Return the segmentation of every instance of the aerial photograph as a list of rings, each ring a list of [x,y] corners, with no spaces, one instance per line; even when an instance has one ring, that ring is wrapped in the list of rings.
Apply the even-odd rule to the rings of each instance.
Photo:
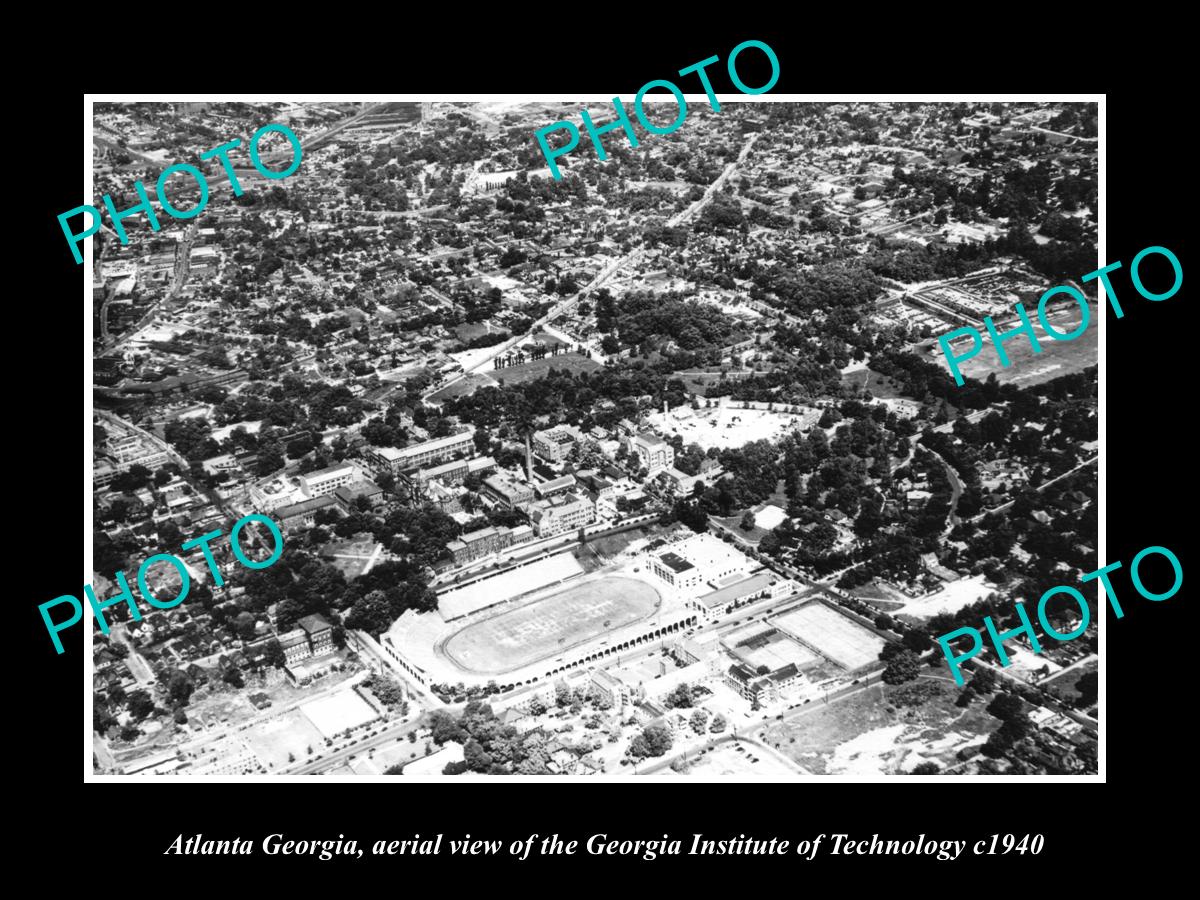
[[[1099,619],[1064,598],[1044,611],[1066,642],[1009,636],[1001,660],[990,643],[953,672],[938,637],[962,628],[1020,629],[1017,607],[1098,568],[1098,352],[1097,257],[1099,136],[1095,102],[757,101],[732,95],[715,112],[701,97],[672,132],[614,128],[592,142],[580,110],[599,126],[616,118],[611,101],[486,99],[476,101],[92,102],[92,203],[106,215],[89,242],[91,296],[92,588],[100,601],[132,591],[137,604],[115,601],[91,622],[91,771],[96,776],[560,777],[790,781],[825,777],[1097,775]],[[957,385],[938,337],[966,326],[1011,333],[1054,285],[1077,288],[1087,301],[1055,300],[1047,315],[1061,333],[1093,321],[1071,340],[1014,336],[962,361]],[[669,95],[646,97],[646,115],[667,127],[677,106]],[[553,122],[573,122],[582,138],[559,156],[569,131],[534,136]],[[138,206],[141,188],[159,214],[108,215]]]

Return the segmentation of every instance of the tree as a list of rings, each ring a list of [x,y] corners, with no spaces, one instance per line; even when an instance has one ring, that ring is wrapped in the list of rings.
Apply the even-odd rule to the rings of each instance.
[[[933,642],[927,632],[920,628],[912,628],[905,633],[902,639],[903,645],[916,653],[921,654],[927,651],[933,647]]]
[[[744,531],[749,531],[755,529],[755,514],[750,510],[746,510],[741,519],[740,524],[740,528]]]
[[[153,713],[155,709],[154,702],[145,690],[137,690],[129,694],[127,701],[127,708],[133,718],[140,721]]]
[[[663,702],[667,708],[691,708],[694,704],[693,692],[691,686],[685,683],[678,686],[664,697]]]
[[[717,714],[714,717],[710,726],[710,731],[714,733],[719,733],[724,731],[727,725],[724,715]]]
[[[272,638],[264,645],[265,660],[268,665],[272,665],[278,668],[283,668],[286,664],[286,655],[278,639]]]
[[[244,678],[241,672],[238,668],[231,666],[224,674],[222,680],[226,683],[236,688],[241,688],[245,686]]]
[[[172,704],[183,707],[187,704],[194,687],[192,682],[185,672],[177,669],[172,672],[168,681],[167,691],[168,697]]]
[[[1002,720],[1007,721],[1022,714],[1024,707],[1022,700],[1014,694],[1002,692],[997,695],[987,707],[987,711],[994,716]]]
[[[669,750],[672,744],[671,732],[665,723],[657,721],[649,724],[643,730],[630,744],[629,753],[636,758],[651,757],[661,757]]]
[[[941,772],[940,766],[933,762],[922,762],[906,774],[915,775],[935,775]]]
[[[898,684],[918,678],[920,671],[920,664],[919,657],[910,650],[905,649],[893,656],[882,675],[882,680],[888,684]]]
[[[705,730],[708,720],[708,714],[702,709],[696,709],[689,719],[689,723],[692,729],[698,734],[702,734]]]
[[[1074,688],[1082,694],[1075,703],[1077,707],[1085,709],[1095,704],[1098,699],[1098,677],[1096,672],[1088,672],[1079,678]]]

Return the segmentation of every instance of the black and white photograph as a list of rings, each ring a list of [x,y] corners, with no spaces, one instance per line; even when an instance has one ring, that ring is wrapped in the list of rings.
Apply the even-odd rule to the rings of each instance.
[[[90,780],[346,778],[795,782],[1007,776],[1098,778],[1100,747],[1100,482],[1100,324],[1113,300],[1099,270],[1103,96],[971,100],[703,92],[693,76],[633,98],[480,95],[472,100],[229,97],[89,96],[91,199],[58,222],[90,292],[90,585],[72,597],[39,597],[47,647],[87,648]],[[1110,275],[1122,304],[1169,291],[1174,255],[1154,252]],[[1140,560],[1148,590],[1168,589],[1170,561]]]

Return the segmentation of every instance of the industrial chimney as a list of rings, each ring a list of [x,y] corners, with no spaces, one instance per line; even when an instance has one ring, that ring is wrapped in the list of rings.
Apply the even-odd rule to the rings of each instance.
[[[526,468],[527,480],[531,485],[533,483],[532,460],[530,431],[527,427],[525,430]]]

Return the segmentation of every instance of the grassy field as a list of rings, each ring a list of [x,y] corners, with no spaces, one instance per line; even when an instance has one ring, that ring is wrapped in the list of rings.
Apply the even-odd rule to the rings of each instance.
[[[543,378],[551,368],[559,370],[567,370],[573,373],[594,371],[603,367],[591,359],[575,353],[569,353],[556,356],[548,356],[541,360],[496,370],[489,371],[490,378],[501,384],[517,384]]]
[[[899,391],[896,384],[891,378],[869,369],[860,369],[843,376],[843,384],[853,385],[860,388],[865,385],[873,397],[880,399],[918,399],[906,396]]]
[[[1074,705],[1082,694],[1076,689],[1076,685],[1080,678],[1089,673],[1093,674],[1098,671],[1098,659],[1092,659],[1061,676],[1049,678],[1040,684],[1066,703]]]
[[[461,380],[442,389],[431,395],[430,400],[436,403],[455,397],[470,395],[478,388],[493,385],[497,382],[485,374],[470,374]]]
[[[933,761],[944,768],[956,763],[955,754],[964,746],[982,744],[988,734],[999,726],[1000,722],[985,711],[986,702],[976,698],[966,710],[954,706],[960,692],[950,682],[924,675],[916,682],[895,686],[876,684],[850,697],[819,707],[810,713],[772,725],[760,735],[764,741],[815,774],[879,775],[907,771],[924,761]],[[921,704],[909,707],[897,701],[916,684],[931,694]]]
[[[632,623],[649,616],[661,602],[660,594],[647,583],[631,578],[611,576],[575,585],[550,596],[469,625],[449,638],[441,649],[449,658],[464,669],[482,673],[505,673],[566,650],[606,632]]]

